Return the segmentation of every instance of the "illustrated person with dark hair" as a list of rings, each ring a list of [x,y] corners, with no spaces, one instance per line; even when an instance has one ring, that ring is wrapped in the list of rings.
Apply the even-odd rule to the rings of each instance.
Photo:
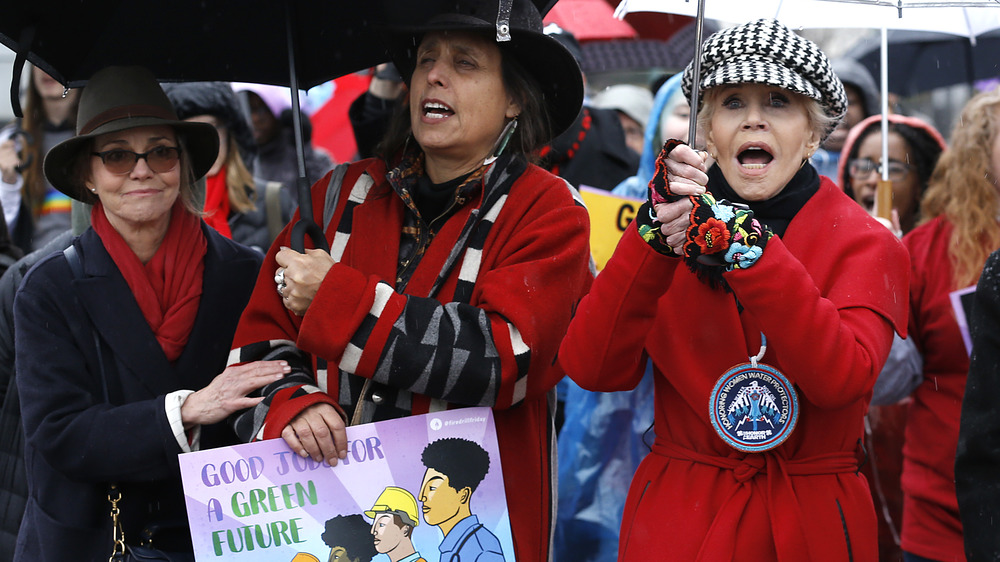
[[[489,454],[477,443],[459,438],[446,438],[432,442],[424,449],[421,459],[426,468],[421,487],[420,497],[424,519],[428,524],[438,526],[445,536],[439,547],[442,561],[453,560],[472,560],[483,562],[504,560],[501,546],[495,535],[482,525],[471,511],[471,496],[488,472],[490,464]]]
[[[645,201],[574,316],[557,356],[571,378],[586,389],[608,392],[632,389],[640,382],[649,359],[653,364],[655,436],[651,451],[638,466],[625,504],[617,560],[623,562],[644,561],[668,547],[670,560],[697,561],[744,560],[875,560],[877,555],[875,512],[868,483],[858,472],[864,419],[873,386],[889,352],[894,332],[906,334],[907,254],[899,240],[807,161],[846,111],[846,95],[827,58],[817,46],[776,21],[763,19],[722,30],[705,41],[698,74],[690,63],[681,79],[686,98],[698,83],[696,108],[708,155],[676,140],[667,141],[660,153]]]
[[[370,510],[364,512],[365,516],[372,519],[371,532],[376,550],[388,556],[392,562],[426,562],[415,549],[412,542],[413,529],[419,524],[418,518],[417,501],[408,490],[390,485],[384,489]]]
[[[469,406],[492,407],[500,456],[518,460],[502,469],[517,559],[547,561],[553,532],[554,388],[564,374],[554,358],[576,305],[591,285],[588,213],[566,181],[529,162],[528,156],[574,122],[583,101],[582,75],[572,55],[556,40],[542,33],[542,15],[530,0],[512,0],[511,11],[499,14],[496,0],[464,0],[446,3],[453,10],[385,32],[393,62],[407,83],[407,100],[380,146],[378,157],[342,165],[312,187],[313,219],[322,228],[330,251],[306,246],[302,254],[290,248],[292,228],[286,228],[271,247],[234,341],[231,364],[283,358],[294,367],[287,377],[263,388],[264,401],[235,417],[236,432],[245,440],[282,438],[298,454],[334,465],[347,455],[346,426]],[[511,40],[497,41],[498,24]]]
[[[338,515],[326,521],[325,530],[321,538],[331,549],[328,562],[370,562],[378,553],[371,539],[370,526],[359,513],[350,515]]]

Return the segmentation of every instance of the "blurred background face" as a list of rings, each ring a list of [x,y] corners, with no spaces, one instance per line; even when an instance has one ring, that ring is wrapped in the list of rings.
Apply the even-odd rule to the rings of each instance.
[[[626,145],[638,154],[642,153],[643,148],[644,130],[640,123],[623,112],[617,111],[618,116],[624,132]]]
[[[676,139],[687,142],[688,130],[690,115],[690,107],[687,101],[679,91],[667,105],[665,114],[661,118],[661,136],[664,141],[670,139]]]
[[[832,152],[840,152],[844,145],[849,131],[866,117],[865,113],[863,95],[857,88],[849,84],[844,84],[848,102],[848,107],[844,118],[840,121],[835,129],[824,142],[822,146],[823,148]]]
[[[890,164],[890,178],[893,190],[893,208],[897,210],[903,232],[907,232],[914,226],[921,192],[921,181],[911,162],[912,151],[907,142],[896,132],[888,132],[888,160]],[[849,163],[848,172],[851,176],[851,185],[855,200],[870,213],[874,211],[875,191],[881,175],[876,169],[866,172],[860,172]],[[880,131],[876,130],[869,134],[860,142],[856,159],[862,161],[866,159],[878,166],[883,164],[881,145],[882,136]]]
[[[265,144],[271,140],[276,136],[279,129],[279,123],[277,118],[263,100],[256,93],[248,92],[247,101],[250,109],[254,140],[258,145]]]

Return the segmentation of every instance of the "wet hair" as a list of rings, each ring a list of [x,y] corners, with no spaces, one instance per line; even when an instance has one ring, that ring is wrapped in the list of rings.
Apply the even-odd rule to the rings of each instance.
[[[506,46],[500,45],[502,80],[506,91],[520,107],[517,128],[507,146],[506,152],[523,155],[530,158],[533,152],[540,148],[553,137],[552,124],[542,102],[542,90],[537,79],[520,64],[515,57],[508,54]],[[413,142],[411,126],[411,110],[408,96],[404,95],[402,100],[391,118],[387,133],[375,150],[377,156],[389,163],[396,159],[409,142]],[[494,37],[484,33],[478,33],[482,37],[495,45]]]
[[[948,249],[953,269],[953,288],[963,288],[976,282],[989,254],[1000,245],[1000,223],[996,220],[1000,213],[1000,198],[996,197],[1000,181],[1000,170],[993,170],[992,156],[1000,131],[1000,88],[978,94],[968,101],[957,120],[949,142],[949,148],[942,154],[932,175],[922,202],[923,222],[944,215],[953,226]]]
[[[489,455],[479,444],[465,439],[457,438],[444,438],[428,444],[423,451],[421,460],[427,468],[432,468],[448,477],[450,486],[456,490],[461,490],[468,487],[473,493],[489,471],[490,462]]]
[[[339,547],[345,548],[351,557],[358,557],[363,561],[368,562],[378,554],[371,537],[371,526],[360,513],[350,515],[338,515],[326,521],[325,530],[321,537],[325,544],[332,548]]]
[[[918,203],[915,211],[916,217],[920,216],[919,200],[925,192],[936,164],[943,150],[939,142],[926,130],[903,123],[888,121],[888,132],[897,134],[905,141],[908,155],[910,159],[907,163],[913,166],[919,180],[920,188],[918,195]],[[873,121],[864,128],[859,134],[851,147],[847,157],[847,162],[857,158],[862,143],[872,134],[881,133],[881,121]],[[843,188],[846,194],[854,199],[852,180],[849,173],[845,175]]]

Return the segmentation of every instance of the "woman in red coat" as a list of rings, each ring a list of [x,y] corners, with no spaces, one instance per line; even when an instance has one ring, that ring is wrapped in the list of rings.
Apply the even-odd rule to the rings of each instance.
[[[382,156],[339,167],[312,187],[313,207],[332,250],[289,250],[289,228],[272,245],[234,340],[233,363],[281,357],[294,367],[288,377],[265,388],[265,401],[240,416],[235,427],[243,439],[283,438],[295,452],[334,464],[346,455],[345,421],[366,423],[470,405],[493,407],[516,558],[527,561],[548,560],[552,531],[554,452],[554,387],[563,374],[554,358],[574,307],[590,285],[588,216],[565,181],[528,162],[526,156],[574,122],[584,98],[581,74],[571,54],[554,39],[543,34],[541,14],[530,0],[514,0],[510,11],[499,11],[496,0],[474,0],[452,4],[456,9],[394,33],[394,62],[408,83],[408,102],[384,141]],[[501,30],[510,40],[497,42]]]
[[[609,392],[632,388],[640,379],[647,356],[655,364],[656,442],[634,477],[624,511],[618,560],[875,560],[876,519],[866,479],[857,472],[862,458],[863,415],[895,332],[906,333],[907,255],[897,239],[809,164],[808,158],[845,112],[845,91],[819,48],[773,20],[762,20],[718,32],[706,42],[699,77],[685,70],[684,89],[697,79],[702,90],[698,118],[715,164],[707,169],[705,154],[669,140],[660,157],[648,200],[578,309],[558,355],[568,374],[584,388]]]
[[[990,253],[1000,247],[1000,198],[998,190],[1000,135],[1000,90],[978,94],[967,103],[950,138],[949,149],[942,154],[922,201],[923,223],[902,238],[912,260],[909,331],[923,358],[923,382],[915,389],[905,431],[902,485],[904,495],[902,545],[905,553],[936,561],[964,561],[962,524],[956,492],[954,471],[962,405],[970,365],[969,356],[949,294],[975,285]]]

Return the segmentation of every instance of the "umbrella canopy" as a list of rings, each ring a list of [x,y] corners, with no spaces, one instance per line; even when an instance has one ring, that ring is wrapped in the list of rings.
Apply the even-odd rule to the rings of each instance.
[[[371,0],[343,2],[328,0],[173,0],[169,2],[136,2],[124,0],[95,0],[67,2],[63,0],[0,0],[0,41],[17,54],[11,89],[12,106],[19,110],[17,91],[20,72],[26,59],[68,87],[83,86],[93,73],[110,65],[142,65],[162,81],[195,81],[212,80],[287,85],[294,89],[311,87],[342,75],[390,61],[381,32],[385,27],[424,21],[435,14],[454,10],[455,0]],[[299,170],[298,190],[301,219],[292,230],[293,246],[301,250],[304,234],[308,234],[318,249],[327,246],[322,230],[312,221],[311,202],[305,168],[298,96],[292,96]],[[557,0],[531,0],[544,15]]]
[[[1000,76],[1000,30],[990,31],[973,39],[936,33],[902,30],[891,30],[887,32],[888,62],[888,90],[905,97],[936,88],[960,84],[971,84],[976,81]],[[880,53],[880,43],[876,41],[865,41],[848,50],[845,55],[860,62],[876,77],[881,71]]]
[[[1000,27],[1000,4],[993,0],[757,0],[750,2],[743,0],[705,0],[705,17],[727,22],[742,23],[763,18],[773,18],[792,28],[878,28],[920,30],[972,37]],[[615,13],[620,17],[633,12],[663,12],[697,17],[697,2],[682,0],[622,0]]]
[[[739,0],[700,0],[696,3],[685,0],[623,0],[616,10],[618,18],[628,13],[642,11],[663,12],[694,16],[701,26],[706,18],[742,23],[764,18],[775,19],[792,28],[882,28],[880,56],[884,62],[887,55],[887,29],[902,29],[932,31],[973,38],[985,32],[1000,28],[1000,2],[992,0],[757,0],[750,2]],[[881,65],[882,103],[882,146],[883,160],[887,160],[888,147],[887,98],[887,62]],[[883,202],[892,195],[886,167],[879,188],[879,198],[883,203],[876,203],[876,211],[880,217],[888,218],[891,205],[887,205]],[[698,74],[702,44],[697,40],[694,62],[694,73]],[[692,112],[689,137],[694,139],[696,115]],[[696,81],[692,90],[692,108],[696,105],[698,85]]]

